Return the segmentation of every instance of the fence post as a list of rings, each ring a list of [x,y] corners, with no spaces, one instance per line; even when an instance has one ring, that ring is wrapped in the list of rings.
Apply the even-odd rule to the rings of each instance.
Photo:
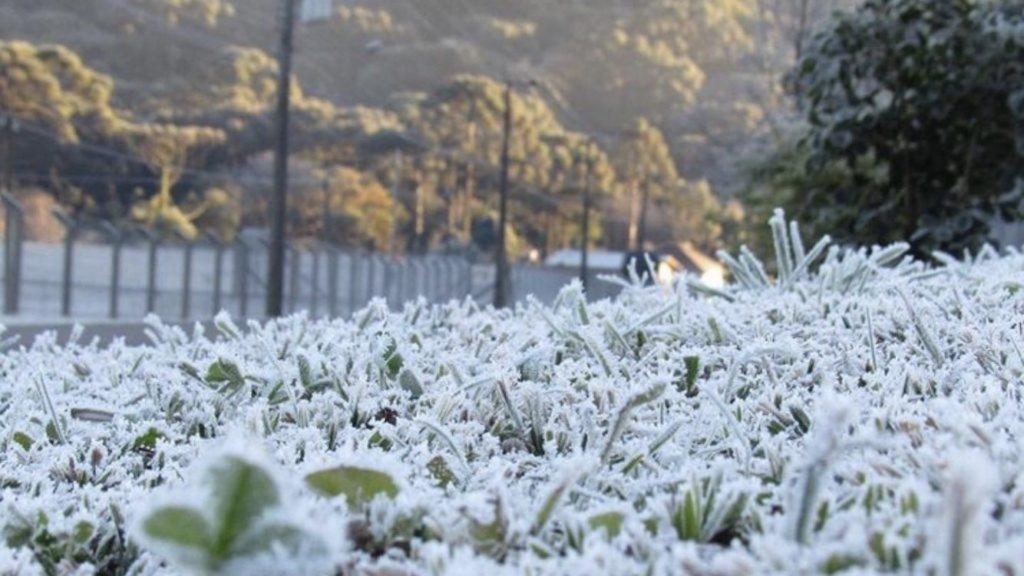
[[[472,298],[473,292],[473,264],[471,259],[467,258],[463,262],[463,285],[464,295]]]
[[[247,317],[248,301],[248,284],[249,262],[250,255],[248,246],[242,238],[236,241],[236,267],[234,273],[236,286],[235,287],[239,300],[239,314],[243,319]]]
[[[24,209],[22,205],[13,195],[5,191],[0,194],[5,210],[4,259],[4,313],[8,315],[16,314],[19,310],[22,266],[22,248],[24,240]]]
[[[328,314],[332,318],[337,316],[338,280],[339,256],[337,250],[332,244],[327,247],[327,267],[328,276],[327,280]]]
[[[74,243],[77,232],[78,223],[58,208],[53,208],[52,213],[58,221],[65,229],[63,264],[61,307],[61,312],[63,316],[67,317],[71,316],[72,294],[73,256]]]
[[[189,238],[180,233],[175,233],[183,243],[183,266],[184,264],[180,314],[183,320],[187,320],[190,316],[193,254],[194,244]]]
[[[97,224],[106,235],[111,243],[111,269],[110,288],[108,308],[108,314],[111,319],[117,319],[119,312],[120,276],[122,252],[124,233],[110,222],[102,221]]]
[[[394,286],[394,270],[391,257],[385,255],[381,257],[381,262],[383,269],[383,284],[381,292],[383,296],[388,303],[389,309],[394,300],[392,297],[392,290]]]
[[[294,314],[296,311],[297,303],[300,290],[301,258],[301,250],[293,244],[289,244],[287,248],[288,254],[290,256],[289,269],[288,302],[288,312]]]
[[[358,282],[359,262],[360,254],[358,248],[349,253],[350,264],[349,313],[354,314],[357,308],[357,292]]]
[[[422,287],[426,279],[426,269],[421,257],[413,257],[410,260],[414,274],[415,281],[410,283],[411,292],[410,299],[415,299],[424,294]]]
[[[457,262],[454,257],[448,256],[443,260],[446,270],[445,295],[445,300],[451,300],[456,299],[456,295],[458,272]]]
[[[224,245],[217,236],[207,231],[205,235],[214,248],[214,275],[213,282],[212,313],[215,315],[219,313],[221,309],[222,295],[222,285],[223,263]]]
[[[434,275],[433,290],[433,300],[439,303],[444,300],[443,288],[444,282],[445,268],[440,257],[438,257],[433,260]]]
[[[311,276],[310,313],[310,317],[316,318],[318,310],[318,302],[320,294],[319,280],[320,256],[320,246],[313,246],[311,250],[311,261],[312,265]]]
[[[146,300],[146,313],[154,313],[156,304],[156,282],[158,258],[158,250],[160,237],[158,233],[141,226],[135,226],[134,229],[147,243],[148,256],[147,269]]]
[[[367,266],[366,299],[366,305],[370,302],[374,296],[374,292],[376,280],[376,255],[372,253],[368,253],[366,258]]]
[[[396,283],[395,290],[396,308],[401,309],[401,308],[405,301],[405,288],[407,281],[406,277],[407,261],[404,257],[395,256],[396,276]]]

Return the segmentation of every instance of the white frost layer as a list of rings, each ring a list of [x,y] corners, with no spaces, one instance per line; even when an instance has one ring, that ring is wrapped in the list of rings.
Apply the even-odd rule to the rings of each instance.
[[[153,346],[106,348],[44,340],[0,355],[0,574],[32,574],[52,566],[60,573],[179,573],[160,552],[133,544],[134,527],[156,501],[204,505],[196,485],[205,457],[252,449],[280,481],[284,515],[326,544],[333,571],[368,570],[446,574],[758,574],[919,572],[931,569],[950,574],[1022,573],[1024,564],[1024,483],[1021,457],[1024,417],[1020,397],[1024,367],[1024,257],[992,255],[933,269],[907,261],[884,268],[869,253],[833,252],[817,272],[800,278],[794,261],[788,282],[729,289],[717,296],[688,289],[628,288],[618,300],[586,305],[577,287],[567,288],[552,308],[533,305],[497,312],[466,303],[431,307],[420,301],[392,314],[378,301],[349,322],[310,321],[300,315],[239,332],[221,317],[224,335],[206,335],[155,325]],[[359,507],[319,496],[301,482],[311,472],[342,465],[379,469],[394,478],[399,494]],[[206,384],[209,367],[219,359],[237,365],[245,384],[235,391]],[[269,556],[266,561],[313,572],[312,565]],[[151,428],[160,434],[153,452],[138,444]],[[262,564],[261,573],[290,572]]]

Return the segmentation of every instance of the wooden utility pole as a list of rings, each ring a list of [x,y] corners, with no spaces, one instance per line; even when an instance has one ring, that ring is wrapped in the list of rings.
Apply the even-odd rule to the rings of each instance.
[[[13,194],[14,188],[13,163],[16,135],[18,131],[18,124],[17,119],[12,115],[0,110],[0,190]]]
[[[638,251],[645,251],[648,210],[651,183],[649,175],[645,174],[641,182],[640,208],[637,240],[634,249]]]
[[[469,123],[467,133],[467,148],[469,152],[465,160],[462,208],[462,235],[467,246],[472,243],[472,219],[473,201],[475,197],[476,171],[476,160],[477,124],[475,118],[475,105],[473,111],[473,119]]]
[[[588,141],[584,147],[585,163],[584,180],[582,190],[582,216],[580,250],[581,255],[580,264],[580,280],[585,293],[587,289],[590,225],[591,196],[592,178],[594,160],[592,146],[592,142]]]
[[[396,209],[400,204],[401,186],[403,171],[403,156],[400,148],[394,151],[393,164],[394,178],[391,190],[391,196],[392,204]],[[389,228],[388,247],[392,252],[397,252],[396,227],[395,217],[392,215]]]
[[[282,13],[280,20],[281,27],[278,60],[277,102],[275,118],[274,187],[270,205],[271,232],[266,304],[266,315],[271,318],[281,316],[283,312],[285,244],[286,240],[288,174],[289,143],[288,139],[289,125],[291,75],[296,5],[296,0],[281,0]]]
[[[503,308],[507,306],[510,287],[509,269],[506,234],[508,202],[509,149],[512,126],[512,81],[508,80],[505,85],[504,100],[503,137],[502,143],[499,189],[500,196],[499,205],[499,216],[495,264],[496,268],[494,295],[493,304],[495,308]]]

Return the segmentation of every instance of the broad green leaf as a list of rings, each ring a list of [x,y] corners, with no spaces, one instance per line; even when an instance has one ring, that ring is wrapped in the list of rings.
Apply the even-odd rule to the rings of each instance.
[[[206,381],[212,385],[222,384],[220,391],[229,390],[233,392],[241,388],[244,384],[244,378],[238,366],[232,362],[224,359],[219,359],[209,366],[206,377]]]
[[[174,545],[203,550],[207,550],[212,543],[211,539],[210,528],[206,520],[199,512],[192,508],[180,506],[166,506],[153,511],[145,518],[142,528],[146,535],[153,539],[163,541]]]
[[[216,528],[212,551],[214,557],[224,559],[239,536],[249,528],[266,510],[279,504],[280,498],[278,489],[270,475],[257,465],[237,457],[229,456],[213,465],[208,472],[210,482],[213,487],[212,502]]]
[[[278,523],[266,523],[252,528],[242,535],[231,550],[231,557],[246,556],[269,552],[276,547],[294,556],[303,553],[317,552],[321,553],[325,551],[322,543],[311,537],[297,527],[288,524]]]
[[[12,514],[13,517],[4,522],[0,533],[3,537],[3,541],[11,548],[19,548],[28,545],[32,538],[34,533],[34,526],[25,518],[16,514]]]
[[[332,497],[344,495],[350,506],[356,506],[370,501],[379,494],[383,494],[389,498],[393,498],[398,494],[399,489],[393,478],[387,473],[370,469],[347,466],[340,466],[312,473],[306,477],[306,483],[316,491],[324,495]]]

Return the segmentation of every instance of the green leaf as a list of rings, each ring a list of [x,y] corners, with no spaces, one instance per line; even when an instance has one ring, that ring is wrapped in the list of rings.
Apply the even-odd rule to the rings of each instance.
[[[216,385],[221,384],[220,392],[226,391],[237,392],[245,383],[244,377],[236,364],[224,359],[219,359],[209,366],[206,377],[207,384]]]
[[[796,406],[790,406],[790,412],[797,423],[799,430],[802,434],[806,434],[810,430],[811,424],[810,419],[804,410]]]
[[[410,393],[413,399],[417,399],[423,395],[424,389],[419,380],[410,370],[407,369],[402,371],[399,377],[399,386]]]
[[[588,521],[588,526],[593,530],[603,529],[609,538],[615,538],[621,532],[621,528],[624,520],[622,513],[613,511],[599,514],[591,517]]]
[[[565,495],[569,490],[580,478],[581,474],[574,474],[568,476],[557,484],[551,490],[538,511],[530,531],[531,534],[536,535],[540,534],[549,521]]]
[[[26,434],[22,432],[15,432],[13,435],[12,440],[20,446],[26,451],[29,451],[34,442],[32,438]]]
[[[79,522],[75,525],[73,533],[74,541],[79,544],[84,544],[90,540],[94,534],[95,530],[92,524],[84,520]]]
[[[143,532],[152,539],[183,547],[207,550],[212,543],[209,525],[204,517],[197,511],[192,508],[180,506],[166,506],[155,510],[146,517],[142,526]]]
[[[305,356],[299,355],[297,360],[299,372],[300,382],[304,388],[309,389],[313,387],[314,383],[312,375],[312,371],[308,360]]]
[[[504,542],[505,535],[503,526],[497,518],[493,522],[485,524],[474,522],[471,529],[471,535],[477,546],[483,550],[491,550]]]
[[[229,456],[213,465],[208,472],[210,482],[213,487],[212,502],[216,527],[212,551],[214,558],[225,559],[240,535],[244,532],[270,508],[278,505],[280,501],[279,491],[272,477],[264,470],[257,465],[238,457]]]
[[[17,514],[12,514],[13,517],[5,522],[0,533],[3,537],[4,542],[11,548],[19,548],[29,544],[34,534],[34,526],[25,518]]]
[[[157,441],[165,436],[154,428],[150,427],[145,433],[135,438],[133,442],[132,449],[133,451],[146,450],[151,451],[155,450]]]
[[[428,470],[431,474],[438,482],[441,487],[445,488],[456,481],[456,476],[442,456],[438,455],[431,459],[427,464]]]
[[[688,490],[685,497],[682,512],[682,522],[681,526],[680,539],[696,541],[700,539],[701,527],[701,523],[698,497],[693,490]]]
[[[48,439],[55,444],[62,444],[63,442],[59,429],[54,421],[52,419],[46,423],[45,430]]]
[[[312,489],[326,496],[333,497],[344,495],[349,505],[354,506],[360,505],[370,501],[379,494],[383,494],[389,498],[393,498],[398,494],[399,489],[393,478],[387,473],[376,470],[349,466],[339,466],[312,473],[306,477],[306,482]]]
[[[695,387],[699,372],[700,360],[698,356],[688,356],[684,358],[684,362],[686,370],[685,377],[685,387],[682,391],[686,392],[688,396],[692,396],[696,394],[696,387]]]
[[[404,365],[404,359],[398,351],[396,342],[392,340],[384,355],[385,365],[388,376],[393,379],[399,375]]]
[[[827,558],[821,568],[821,572],[828,575],[836,574],[865,565],[863,559],[857,557],[849,554],[834,554]]]

